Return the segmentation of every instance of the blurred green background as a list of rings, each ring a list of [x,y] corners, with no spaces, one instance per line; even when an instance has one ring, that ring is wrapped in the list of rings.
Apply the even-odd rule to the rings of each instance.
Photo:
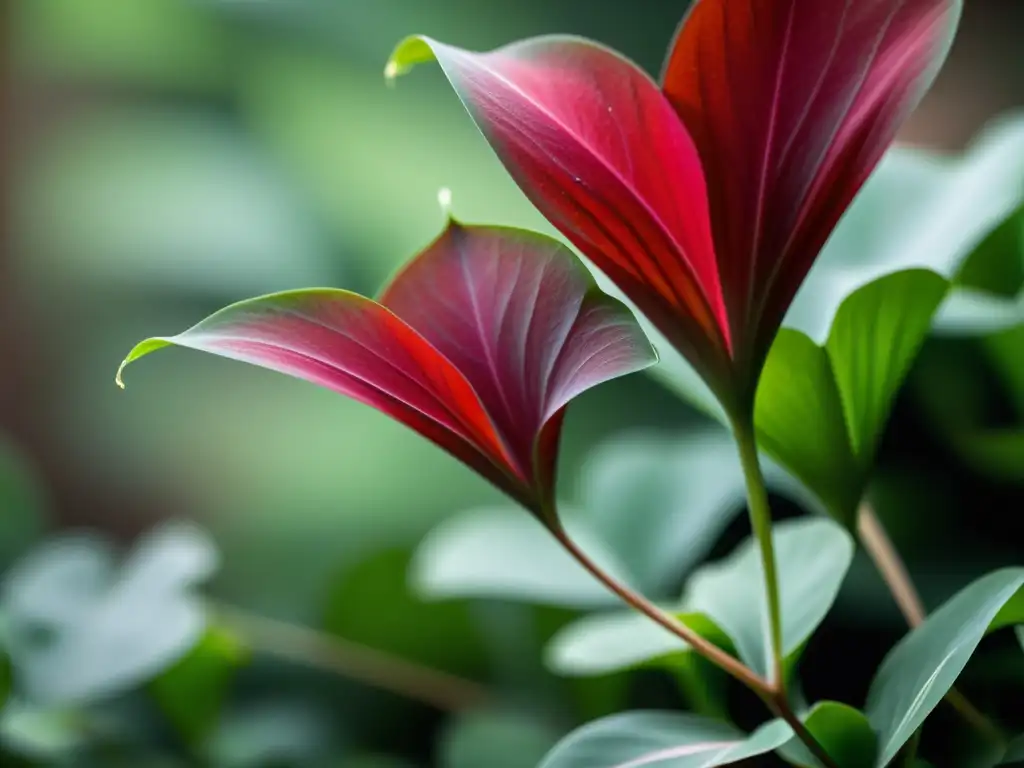
[[[211,531],[223,554],[213,592],[253,611],[329,629],[469,676],[513,679],[533,711],[548,705],[566,727],[606,710],[594,689],[580,695],[541,671],[542,639],[566,617],[553,610],[516,611],[500,605],[421,605],[407,594],[404,572],[409,553],[428,530],[451,513],[500,500],[497,492],[432,445],[372,410],[301,382],[193,353],[172,351],[132,370],[124,393],[112,381],[119,360],[140,337],[178,332],[229,301],[287,288],[327,284],[373,294],[400,263],[435,236],[443,223],[435,193],[449,186],[459,218],[551,230],[502,170],[436,68],[423,68],[389,89],[381,73],[391,48],[407,34],[421,33],[479,50],[538,33],[569,32],[602,40],[655,73],[686,3],[579,0],[28,0],[5,4],[4,163],[6,217],[0,261],[0,430],[36,481],[1,513],[0,567],[7,565],[45,529],[92,527],[126,542],[164,518],[192,518]],[[937,440],[925,404],[975,398],[995,426],[1014,419],[1000,374],[983,361],[985,342],[930,342],[899,406],[883,450],[877,501],[929,596],[941,598],[981,570],[1022,559],[1021,479],[994,479]],[[1024,103],[1024,5],[1015,0],[968,0],[960,38],[940,82],[905,129],[905,141],[957,150],[994,114]],[[259,660],[234,696],[240,702],[308,698],[325,706],[332,734],[425,763],[440,744],[438,714],[336,678]],[[560,471],[570,490],[588,449],[628,426],[680,430],[700,419],[653,380],[636,376],[589,393],[570,410]],[[830,640],[884,648],[902,630],[892,610],[874,617],[854,598],[827,627]],[[835,697],[862,684],[856,666],[833,673]],[[656,704],[666,696],[654,680],[637,701]],[[864,568],[850,589],[878,590]],[[725,551],[745,530],[737,522],[720,545]],[[852,641],[849,627],[868,628]]]

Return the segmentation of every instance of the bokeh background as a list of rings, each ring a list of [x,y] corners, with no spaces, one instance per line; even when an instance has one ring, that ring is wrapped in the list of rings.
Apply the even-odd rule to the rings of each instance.
[[[512,677],[532,710],[556,710],[567,726],[603,711],[596,694],[581,695],[542,671],[542,639],[567,616],[538,610],[528,618],[496,606],[422,605],[405,588],[405,566],[417,542],[446,515],[499,500],[498,493],[435,447],[368,408],[297,381],[193,353],[171,350],[128,371],[126,392],[114,387],[116,365],[136,340],[177,332],[226,303],[263,292],[323,284],[373,294],[395,267],[434,237],[443,223],[435,194],[449,186],[460,219],[550,229],[505,174],[436,68],[424,67],[387,88],[381,70],[393,46],[407,34],[421,33],[480,50],[537,33],[568,32],[601,39],[654,73],[687,2],[586,0],[9,0],[3,4],[3,226],[0,253],[0,436],[22,456],[40,491],[0,514],[0,567],[6,566],[44,531],[90,527],[126,543],[162,519],[191,518],[213,533],[223,560],[211,589],[219,597],[265,615],[319,627],[471,677]],[[932,603],[984,569],[1024,559],[1021,478],[994,478],[936,441],[923,400],[958,396],[949,361],[982,377],[970,382],[995,420],[1011,418],[995,372],[988,376],[971,342],[930,342],[900,401],[883,449],[877,503]],[[961,33],[939,82],[904,131],[904,141],[956,151],[993,115],[1024,103],[1024,5],[1017,0],[967,0]],[[443,714],[329,675],[257,658],[233,697],[241,702],[274,696],[314,701],[328,714],[332,732],[367,748],[428,765],[447,726]],[[570,489],[588,449],[626,427],[684,430],[700,418],[651,378],[632,377],[587,394],[569,413],[561,471]],[[902,630],[896,612],[853,595],[827,623],[824,643],[883,651]],[[872,652],[843,667],[811,648],[806,667],[829,673],[832,696],[862,696]],[[661,681],[643,679],[630,696],[639,704],[672,700]],[[855,571],[848,590],[878,594],[868,570]],[[740,519],[719,544],[725,552],[746,530]]]

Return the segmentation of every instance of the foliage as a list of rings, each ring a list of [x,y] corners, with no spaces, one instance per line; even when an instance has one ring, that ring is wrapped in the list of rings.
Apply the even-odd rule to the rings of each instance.
[[[97,487],[136,488],[162,476],[181,487],[183,520],[98,530],[65,530],[68,483],[47,485],[62,464],[16,419],[0,450],[0,765],[232,768],[616,768],[997,766],[1024,760],[1024,573],[1019,536],[997,510],[1019,510],[1024,458],[1024,116],[1005,114],[956,156],[889,145],[944,64],[962,9],[961,0],[806,1],[696,0],[668,51],[660,80],[609,47],[577,37],[548,36],[507,43],[542,17],[576,23],[563,7],[494,8],[490,26],[400,0],[370,10],[319,0],[257,6],[220,0],[137,0],[130,9],[93,14],[44,0],[19,9],[17,61],[48,87],[80,88],[101,104],[46,133],[15,202],[20,239],[41,256],[18,268],[17,279],[47,300],[35,319],[48,328],[59,305],[104,314],[106,294],[143,305],[132,328],[111,319],[62,325],[67,367],[165,323],[187,330],[137,343],[120,368],[159,349],[182,346],[300,378],[361,404],[218,363],[185,374],[147,362],[115,408],[92,382],[65,397],[52,423],[72,422],[89,438],[65,449]],[[336,48],[378,61],[394,30],[418,26],[488,53],[417,35],[400,42],[385,66],[387,82],[435,60],[471,119],[424,72],[392,94]],[[631,34],[618,5],[570,3],[621,42]],[[665,26],[652,7],[634,10],[648,32]],[[421,202],[441,185],[442,232],[435,209]],[[375,292],[399,254],[414,254]],[[341,282],[359,290],[296,287]]]

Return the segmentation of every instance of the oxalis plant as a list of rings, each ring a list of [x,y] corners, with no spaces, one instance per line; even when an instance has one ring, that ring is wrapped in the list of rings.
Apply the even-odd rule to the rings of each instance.
[[[962,0],[696,0],[670,46],[659,84],[622,55],[585,39],[561,36],[529,39],[486,53],[473,53],[421,36],[402,41],[385,68],[389,81],[426,61],[438,62],[484,136],[527,197],[598,271],[598,277],[560,240],[518,229],[462,223],[450,215],[443,232],[394,277],[376,300],[335,288],[288,291],[230,305],[177,336],[148,338],[134,348],[121,366],[172,344],[208,352],[306,379],[371,405],[436,443],[513,499],[594,579],[635,612],[562,638],[562,664],[582,663],[606,671],[674,653],[702,658],[763,700],[771,719],[749,734],[729,722],[726,708],[704,707],[705,713],[629,712],[592,722],[565,738],[543,761],[545,768],[677,768],[733,764],[773,753],[794,765],[836,768],[925,764],[915,756],[922,725],[944,699],[980,734],[988,765],[1015,759],[1013,743],[953,685],[985,634],[1024,621],[1024,567],[984,575],[926,618],[905,568],[864,496],[892,400],[951,285],[956,259],[915,264],[896,257],[868,263],[860,280],[825,272],[813,293],[798,292],[839,221],[936,75],[952,43]],[[664,607],[571,536],[558,503],[556,467],[565,409],[579,394],[609,380],[649,368],[727,427],[745,482],[753,543],[692,579],[682,604]],[[833,701],[805,702],[795,673],[799,654],[830,607],[858,542],[870,553],[912,628],[880,664],[863,708]],[[801,484],[825,516],[773,526],[762,455]],[[587,642],[603,645],[607,659],[586,655]]]

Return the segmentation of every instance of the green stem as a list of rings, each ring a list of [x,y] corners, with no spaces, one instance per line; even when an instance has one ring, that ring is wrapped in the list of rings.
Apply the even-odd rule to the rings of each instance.
[[[782,638],[782,621],[776,561],[772,533],[772,520],[767,492],[759,460],[753,426],[749,423],[734,422],[733,429],[746,482],[749,513],[754,536],[759,546],[763,567],[770,634],[772,667],[772,682],[775,691],[785,697],[785,684]]]

